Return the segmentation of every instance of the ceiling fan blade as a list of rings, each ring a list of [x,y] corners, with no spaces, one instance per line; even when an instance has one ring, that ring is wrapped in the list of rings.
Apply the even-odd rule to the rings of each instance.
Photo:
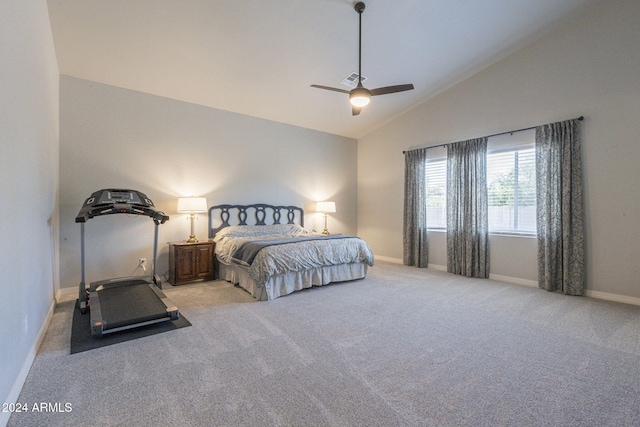
[[[355,116],[360,114],[362,108],[360,107],[358,107],[352,106],[352,115]]]
[[[404,85],[399,85],[383,87],[370,90],[372,96],[379,95],[395,93],[414,89],[413,84],[402,84]]]
[[[310,86],[312,87],[327,90],[344,93],[349,94],[350,92],[350,91],[342,89],[325,86],[317,85],[314,84]]]

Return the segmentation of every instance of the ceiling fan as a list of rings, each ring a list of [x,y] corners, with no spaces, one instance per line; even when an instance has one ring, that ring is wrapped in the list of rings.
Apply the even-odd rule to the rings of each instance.
[[[354,7],[359,16],[359,36],[358,83],[356,87],[350,91],[343,89],[319,85],[311,85],[311,87],[349,94],[349,99],[352,106],[352,115],[356,115],[360,114],[361,109],[369,103],[371,96],[375,96],[400,92],[414,89],[413,84],[406,84],[382,87],[369,90],[362,85],[361,61],[362,31],[362,14],[365,8],[365,2],[357,2]]]

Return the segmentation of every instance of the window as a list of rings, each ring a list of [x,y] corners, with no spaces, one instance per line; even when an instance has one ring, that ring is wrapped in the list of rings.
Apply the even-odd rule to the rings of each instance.
[[[446,158],[439,158],[427,160],[426,166],[427,198],[427,227],[430,229],[446,229],[447,222],[446,215]]]
[[[532,144],[515,148],[490,151],[487,155],[487,174],[489,231],[495,233],[511,233],[536,234],[536,187],[535,164],[535,150]]]
[[[536,185],[535,162],[535,130],[527,130],[514,133],[490,137],[488,141],[487,165],[488,214],[489,232],[497,234],[536,235]],[[427,229],[432,230],[447,230],[446,194],[447,190],[447,151],[443,146],[428,151],[426,165],[426,179]]]

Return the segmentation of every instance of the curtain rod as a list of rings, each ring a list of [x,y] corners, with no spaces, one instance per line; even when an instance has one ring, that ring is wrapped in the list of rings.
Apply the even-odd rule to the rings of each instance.
[[[512,134],[518,132],[534,129],[539,126],[530,126],[532,127],[528,127],[520,129],[502,132],[489,135],[482,137],[483,138],[487,138],[508,134]],[[452,142],[448,143],[445,143],[427,147],[421,147],[424,148],[428,148],[426,149],[446,146],[454,143],[456,142]],[[572,119],[575,120],[582,121],[584,120],[584,116],[579,116],[578,118]],[[414,151],[412,150],[403,150],[402,153],[404,154],[408,151]],[[416,149],[420,149],[422,148],[418,148]]]

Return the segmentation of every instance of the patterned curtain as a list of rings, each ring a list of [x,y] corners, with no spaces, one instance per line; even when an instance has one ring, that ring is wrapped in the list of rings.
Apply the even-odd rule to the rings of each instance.
[[[427,229],[426,194],[426,149],[419,149],[405,152],[405,173],[404,206],[403,245],[403,264],[426,268],[428,264]]]
[[[539,287],[551,291],[560,291],[570,295],[584,295],[584,237],[581,151],[579,129],[577,119],[536,127],[537,224],[538,256],[538,277]]]
[[[447,272],[472,277],[485,278],[489,276],[488,232],[488,202],[486,178],[486,163],[487,137],[447,145]]]

